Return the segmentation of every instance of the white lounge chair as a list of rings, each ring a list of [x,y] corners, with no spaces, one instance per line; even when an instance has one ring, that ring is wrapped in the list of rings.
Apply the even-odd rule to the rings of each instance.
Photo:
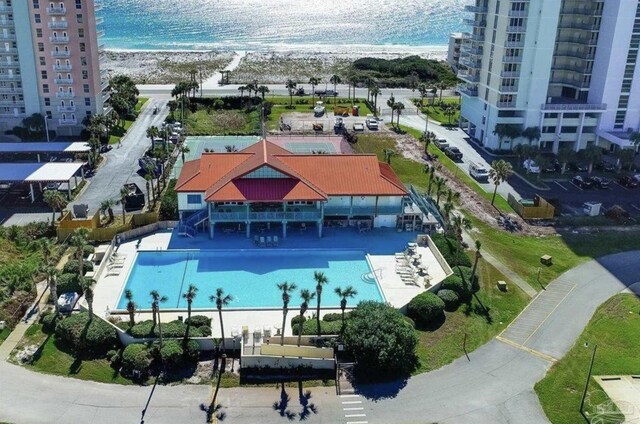
[[[266,245],[267,247],[271,247],[273,244],[272,238],[271,236],[267,236],[266,239]]]
[[[265,238],[266,237],[262,236],[261,235],[259,245],[261,247],[265,247],[266,245]]]
[[[279,246],[279,240],[278,236],[274,236],[273,239],[273,245],[275,246]]]

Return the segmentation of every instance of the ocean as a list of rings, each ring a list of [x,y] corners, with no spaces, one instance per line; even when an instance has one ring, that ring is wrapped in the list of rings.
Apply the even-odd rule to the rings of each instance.
[[[463,12],[464,4],[470,4],[469,0],[326,0],[318,2],[307,0],[102,0],[103,8],[98,15],[103,17],[106,35],[102,40],[110,50],[207,50],[298,51],[302,49],[335,52],[367,49],[379,52],[406,52],[445,49],[449,33],[464,30],[463,18],[471,16]]]

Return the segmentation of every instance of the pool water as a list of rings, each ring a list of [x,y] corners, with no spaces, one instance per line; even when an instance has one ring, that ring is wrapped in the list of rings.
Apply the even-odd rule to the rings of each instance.
[[[275,286],[285,281],[297,284],[297,289],[291,296],[290,309],[297,309],[301,301],[299,294],[301,289],[315,290],[314,270],[324,272],[329,281],[323,288],[321,307],[339,307],[340,299],[334,292],[334,288],[352,285],[359,293],[348,301],[349,305],[355,306],[361,300],[383,301],[383,297],[371,271],[364,252],[353,250],[269,250],[255,251],[183,251],[139,252],[124,288],[132,291],[134,300],[140,309],[150,308],[150,291],[155,290],[169,299],[160,307],[171,309],[186,309],[186,302],[182,296],[190,283],[198,286],[198,293],[192,304],[193,309],[211,309],[216,307],[208,298],[220,287],[234,298],[227,308],[282,308],[281,292]],[[126,301],[123,290],[116,309],[126,309]],[[313,299],[311,306],[316,305]]]

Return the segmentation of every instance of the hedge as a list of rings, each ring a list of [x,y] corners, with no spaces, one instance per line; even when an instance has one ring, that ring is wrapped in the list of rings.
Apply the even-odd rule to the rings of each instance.
[[[291,320],[291,328],[293,329],[297,329],[298,327],[299,322],[302,321],[303,323],[306,321],[306,317],[299,315],[295,315]]]
[[[79,260],[75,259],[69,261],[64,265],[63,270],[63,274],[67,274],[67,273],[79,275]],[[90,271],[93,271],[93,264],[89,261],[85,260],[83,264],[83,273],[85,274]]]
[[[342,327],[341,321],[329,321],[329,322],[320,320],[321,328],[321,335],[333,335],[340,334]],[[317,321],[314,319],[309,319],[304,322],[302,335],[317,335]],[[294,335],[298,335],[299,330],[297,325],[292,328]]]
[[[439,290],[437,296],[443,301],[445,306],[445,310],[450,311],[455,311],[459,305],[460,301],[459,295],[455,291],[447,289]]]
[[[459,266],[453,269],[454,273],[458,275],[468,284],[472,279],[472,271],[473,271],[471,267]],[[471,288],[474,293],[478,291],[480,287],[479,286],[478,276],[476,275],[471,284]]]
[[[208,337],[212,335],[212,331],[210,326],[206,325],[208,326],[202,326],[197,328],[198,332],[200,333],[201,337]],[[193,336],[193,332],[191,335]]]
[[[74,314],[60,321],[56,326],[55,332],[56,338],[63,341],[73,350],[77,353],[94,355],[98,356],[103,355],[112,348],[117,345],[118,341],[116,330],[110,325],[101,319],[96,317],[90,320],[88,313],[84,312],[78,314]]]
[[[136,323],[135,325],[128,330],[131,335],[136,338],[156,338],[160,336],[160,330],[162,330],[162,336],[165,338],[177,338],[184,337],[186,330],[186,326],[183,322],[176,320],[166,323],[162,323],[161,326],[156,326],[154,329],[153,321],[149,320]],[[202,337],[203,335],[198,327],[191,326],[189,336],[192,337]]]
[[[77,273],[72,274],[70,273],[66,273],[59,276],[57,280],[57,292],[59,295],[70,292],[73,292],[81,294],[82,290],[80,283],[79,277]]]
[[[179,220],[177,194],[175,190],[176,181],[177,180],[173,179],[168,182],[164,195],[162,197],[160,206],[159,211],[159,218],[161,221],[172,220]]]
[[[131,344],[125,348],[122,354],[121,363],[124,368],[130,371],[139,371],[147,374],[152,362],[152,357],[147,347],[142,344]]]
[[[340,313],[327,313],[329,314],[325,314],[322,318],[322,320],[328,322],[337,321],[341,321],[342,319],[342,314]],[[349,312],[345,312],[345,321],[349,319],[351,312],[350,310]]]
[[[208,317],[203,315],[194,315],[185,320],[185,324],[189,324],[190,323],[192,327],[201,327],[206,326],[210,327],[211,323],[211,318]]]
[[[55,332],[55,328],[58,323],[62,318],[59,314],[56,314],[52,312],[47,312],[41,316],[40,321],[43,327],[43,333],[50,334]]]
[[[446,236],[443,234],[435,234],[430,237],[447,262],[451,267],[462,266],[470,267],[472,265],[470,259],[466,254],[462,245],[456,240]]]
[[[180,341],[174,340],[165,341],[162,347],[159,352],[161,361],[170,368],[174,367],[178,365],[182,362],[184,353],[182,346]]]
[[[418,295],[411,300],[407,306],[407,315],[419,326],[425,327],[437,319],[443,316],[445,305],[442,299],[432,292],[425,292]]]

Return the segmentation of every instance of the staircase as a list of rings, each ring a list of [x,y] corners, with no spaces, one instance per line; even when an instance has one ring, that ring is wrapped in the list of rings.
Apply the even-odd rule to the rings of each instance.
[[[178,226],[178,233],[179,235],[188,237],[193,238],[196,236],[196,232],[195,228],[192,227],[187,225],[182,224]]]
[[[206,221],[209,217],[207,208],[204,208],[195,213],[191,215],[187,218],[183,220],[183,224],[192,227],[196,227],[200,224]]]

